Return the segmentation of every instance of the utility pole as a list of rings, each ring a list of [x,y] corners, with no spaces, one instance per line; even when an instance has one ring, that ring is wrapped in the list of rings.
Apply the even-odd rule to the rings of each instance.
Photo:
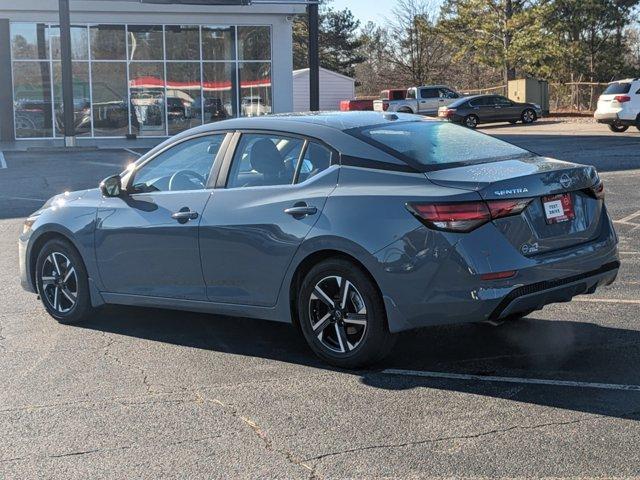
[[[309,71],[310,75],[309,79],[310,93],[309,103],[311,111],[319,111],[319,23],[318,4],[315,0],[307,6],[309,28],[308,31]]]
[[[70,15],[69,6],[69,0],[59,0],[60,45],[61,51],[61,69],[63,112],[64,136],[64,142],[65,146],[70,147],[76,146],[73,89],[73,80],[71,50]]]

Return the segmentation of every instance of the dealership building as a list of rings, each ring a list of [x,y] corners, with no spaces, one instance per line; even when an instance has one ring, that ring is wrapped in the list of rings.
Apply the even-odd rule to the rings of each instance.
[[[291,111],[293,107],[292,52],[292,17],[305,12],[305,1],[265,2],[254,1],[247,5],[205,5],[150,4],[133,1],[78,1],[70,1],[72,78],[75,135],[79,138],[165,137],[198,125],[238,116],[252,116]],[[0,0],[0,142],[27,139],[62,139],[64,135],[60,30],[57,0]]]

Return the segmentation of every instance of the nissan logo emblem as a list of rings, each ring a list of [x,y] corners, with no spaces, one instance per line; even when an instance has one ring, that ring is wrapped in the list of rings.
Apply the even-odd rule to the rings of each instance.
[[[568,174],[564,173],[560,178],[559,181],[562,186],[562,187],[566,188],[570,187],[572,183],[572,179],[570,178]]]

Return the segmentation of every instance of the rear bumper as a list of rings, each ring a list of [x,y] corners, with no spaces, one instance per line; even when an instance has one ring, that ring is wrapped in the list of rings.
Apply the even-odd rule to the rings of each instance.
[[[427,229],[412,232],[412,238],[397,241],[376,254],[385,272],[376,277],[385,300],[390,331],[394,332],[429,326],[495,320],[540,309],[549,304],[569,301],[576,295],[593,293],[600,286],[609,284],[615,280],[620,263],[617,248],[617,237],[608,216],[603,211],[603,223],[599,237],[590,242],[534,257],[526,257],[495,235],[491,223],[458,241],[446,235],[437,235]],[[481,274],[488,272],[504,272],[512,270],[517,272],[513,277],[502,280],[481,280]]]
[[[620,116],[620,112],[601,112],[597,111],[593,114],[595,119],[598,123],[607,124],[613,124],[615,123],[626,126],[634,126],[636,123],[635,118],[624,118]]]
[[[577,295],[594,293],[599,286],[608,285],[614,282],[617,277],[620,261],[613,261],[595,270],[572,276],[525,285],[518,287],[505,296],[489,316],[489,320],[497,320],[515,314],[541,309],[547,304],[562,302],[567,302]]]

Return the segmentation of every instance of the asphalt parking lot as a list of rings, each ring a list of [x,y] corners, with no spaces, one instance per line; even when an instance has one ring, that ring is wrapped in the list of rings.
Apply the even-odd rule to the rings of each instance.
[[[108,307],[82,327],[60,326],[47,315],[35,296],[22,291],[18,285],[16,239],[24,217],[50,196],[63,190],[90,187],[136,158],[125,150],[77,152],[4,152],[5,166],[0,173],[0,479],[55,478],[315,478],[536,477],[640,477],[640,154],[640,131],[612,134],[606,127],[584,122],[545,121],[532,126],[488,126],[481,130],[543,154],[597,166],[606,185],[607,203],[620,238],[621,270],[616,284],[567,304],[552,305],[520,321],[494,327],[476,324],[430,328],[402,335],[391,357],[376,370],[336,371],[318,362],[292,327],[253,320],[146,309]]]

